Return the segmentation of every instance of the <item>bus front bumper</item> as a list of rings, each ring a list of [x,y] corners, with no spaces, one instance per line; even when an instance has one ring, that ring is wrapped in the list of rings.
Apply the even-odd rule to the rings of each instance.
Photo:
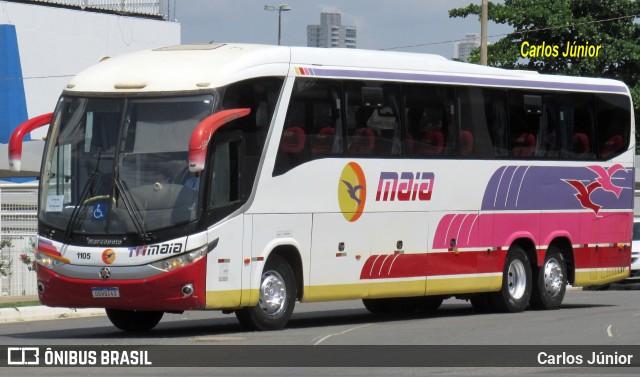
[[[38,266],[37,271],[39,298],[42,304],[54,307],[85,308],[105,308],[127,310],[150,311],[181,311],[205,308],[206,294],[206,256],[196,262],[181,268],[144,279],[111,280],[107,279],[80,279],[64,276],[52,270]]]

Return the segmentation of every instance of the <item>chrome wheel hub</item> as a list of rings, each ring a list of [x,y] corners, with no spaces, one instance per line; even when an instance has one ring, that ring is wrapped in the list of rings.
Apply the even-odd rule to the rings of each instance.
[[[556,258],[551,258],[545,263],[544,268],[544,284],[546,292],[552,297],[556,297],[562,290],[564,283],[564,277],[561,266]]]
[[[280,314],[285,310],[287,302],[286,288],[284,280],[280,274],[274,271],[268,271],[263,275],[260,290],[259,304],[261,309],[267,314],[272,316],[276,316]]]
[[[507,275],[507,279],[508,289],[510,296],[514,299],[519,300],[524,296],[526,288],[526,270],[524,264],[519,260],[513,260],[508,269]]]

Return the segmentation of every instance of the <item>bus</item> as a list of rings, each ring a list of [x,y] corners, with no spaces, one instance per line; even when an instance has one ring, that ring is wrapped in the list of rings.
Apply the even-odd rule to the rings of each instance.
[[[157,325],[163,314],[202,309],[235,313],[242,326],[257,330],[281,329],[290,321],[296,303],[359,299],[374,314],[437,309],[446,298],[465,299],[480,312],[559,309],[568,286],[600,285],[623,279],[629,275],[633,213],[635,127],[629,88],[616,80],[548,75],[467,64],[428,54],[236,44],[205,44],[159,48],[110,58],[80,73],[67,84],[53,112],[25,122],[13,133],[9,149],[11,167],[19,170],[21,137],[35,128],[49,124],[40,177],[37,246],[37,283],[40,302],[51,307],[104,308],[112,324],[123,331],[145,331]]]

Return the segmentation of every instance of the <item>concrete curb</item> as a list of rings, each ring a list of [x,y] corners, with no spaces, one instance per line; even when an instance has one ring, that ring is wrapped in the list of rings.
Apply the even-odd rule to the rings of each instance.
[[[83,317],[105,315],[105,310],[101,308],[78,309],[62,308],[54,308],[43,306],[25,306],[27,307],[4,308],[0,309],[0,323],[36,321]]]

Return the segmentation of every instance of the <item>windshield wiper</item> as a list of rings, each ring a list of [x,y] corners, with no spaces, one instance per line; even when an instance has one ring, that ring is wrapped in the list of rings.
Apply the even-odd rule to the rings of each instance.
[[[114,179],[116,189],[120,194],[123,203],[135,227],[137,232],[143,243],[147,243],[151,241],[151,238],[144,228],[143,222],[139,215],[140,211],[135,202],[131,197],[126,183],[117,176]]]
[[[65,230],[65,238],[64,236],[65,243],[68,243],[70,239],[72,231],[78,226],[79,220],[79,216],[80,210],[84,207],[85,201],[90,191],[93,192],[94,185],[101,173],[99,173],[99,169],[101,156],[102,148],[99,148],[95,168],[89,176],[87,181],[84,186],[79,199],[78,204],[74,208],[70,216],[69,221]]]

